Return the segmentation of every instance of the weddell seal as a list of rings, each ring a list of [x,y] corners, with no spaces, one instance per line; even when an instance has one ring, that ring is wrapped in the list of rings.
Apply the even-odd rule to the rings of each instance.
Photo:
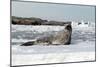
[[[59,44],[64,45],[68,45],[72,42],[71,41],[72,27],[71,24],[65,24],[64,30],[57,32],[56,34],[45,36],[39,37],[35,39],[37,40],[33,41],[30,41],[23,44],[20,46],[28,46],[41,44],[50,45],[50,44],[55,45],[61,45]]]

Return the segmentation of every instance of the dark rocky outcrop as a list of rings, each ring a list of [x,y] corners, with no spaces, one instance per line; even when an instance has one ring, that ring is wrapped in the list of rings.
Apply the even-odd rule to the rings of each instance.
[[[58,25],[62,26],[66,24],[71,24],[71,21],[64,22],[60,21],[47,21],[49,22],[44,22],[43,25]]]
[[[53,21],[43,20],[39,18],[32,17],[28,18],[18,17],[12,16],[12,24],[23,25],[61,25],[61,26],[65,24],[71,24],[71,21],[64,22],[60,21]]]
[[[12,16],[12,24],[25,25],[40,25],[44,22],[47,22],[47,20],[43,20],[39,18],[35,18],[33,17],[29,18],[25,18]]]

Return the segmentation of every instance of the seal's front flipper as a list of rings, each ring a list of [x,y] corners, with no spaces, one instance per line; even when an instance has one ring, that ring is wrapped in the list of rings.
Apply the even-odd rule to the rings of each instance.
[[[28,42],[27,42],[19,46],[30,46],[34,45],[34,41],[30,41]]]

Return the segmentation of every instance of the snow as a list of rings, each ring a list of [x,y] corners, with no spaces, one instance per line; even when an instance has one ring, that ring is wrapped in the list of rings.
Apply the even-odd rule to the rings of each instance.
[[[41,44],[41,45],[25,46],[20,46],[22,43],[33,40],[38,36],[45,35],[53,34],[53,33],[58,31],[63,30],[64,26],[44,26],[40,25],[42,26],[21,25],[12,25],[12,41],[11,39],[12,47],[12,65],[23,65],[36,64],[53,63],[67,62],[71,62],[88,61],[94,61],[95,59],[95,28],[92,24],[92,26],[89,25],[88,27],[73,26],[72,29],[73,27],[72,34],[72,41],[70,45],[49,45],[49,46]]]
[[[62,26],[52,26],[44,25],[46,26],[40,25],[42,26],[37,26],[29,25],[31,26],[25,25],[19,25],[21,26],[17,25],[12,25],[12,32],[21,31],[32,31],[40,33],[48,31],[53,31],[51,30],[56,31],[58,31],[62,29],[65,27]],[[58,28],[60,27],[60,29]]]
[[[26,55],[13,55],[12,58],[12,65],[26,65],[39,64],[53,63],[57,63],[70,62],[75,62],[88,61],[94,61],[95,57],[94,53],[95,54],[94,52],[76,52],[74,53],[58,53],[60,54],[56,53],[42,54],[33,54],[25,56]]]

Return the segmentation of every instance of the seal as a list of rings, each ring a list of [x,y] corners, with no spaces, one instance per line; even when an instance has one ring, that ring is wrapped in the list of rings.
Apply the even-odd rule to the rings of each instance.
[[[72,42],[71,41],[72,27],[71,24],[65,24],[64,30],[60,31],[55,34],[41,37],[36,38],[36,40],[34,41],[30,41],[23,44],[20,46],[28,46],[42,44],[49,45],[53,44],[51,45],[68,45]]]

